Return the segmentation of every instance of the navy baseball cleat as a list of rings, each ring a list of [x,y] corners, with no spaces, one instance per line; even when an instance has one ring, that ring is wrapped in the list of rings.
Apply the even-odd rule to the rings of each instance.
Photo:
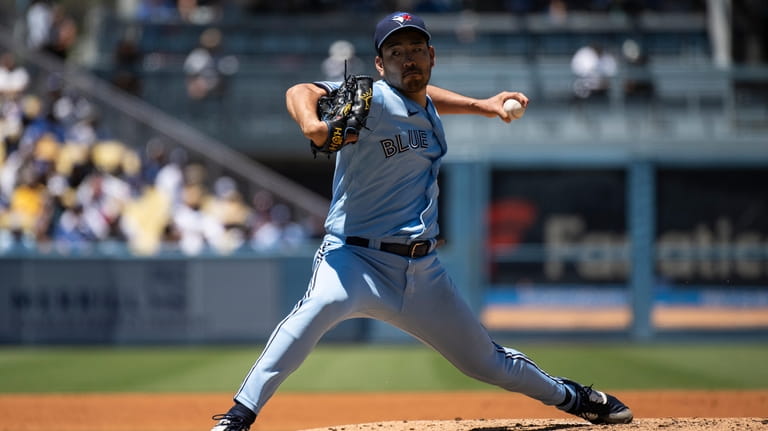
[[[211,418],[218,421],[216,425],[210,431],[248,431],[250,428],[250,424],[247,423],[245,419],[239,416],[230,414],[221,414],[215,415]]]
[[[630,423],[633,418],[633,413],[629,408],[615,397],[609,394],[593,389],[592,386],[584,386],[576,382],[562,378],[563,383],[572,391],[575,397],[570,408],[562,409],[569,413],[578,416],[594,424],[623,424]],[[570,395],[563,404],[565,405],[570,403]]]

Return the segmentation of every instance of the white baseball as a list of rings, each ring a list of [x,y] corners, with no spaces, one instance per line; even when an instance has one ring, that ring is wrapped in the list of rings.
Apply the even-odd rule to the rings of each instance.
[[[525,109],[520,102],[515,99],[507,99],[503,105],[503,109],[509,114],[512,119],[518,119],[522,117],[525,113]]]

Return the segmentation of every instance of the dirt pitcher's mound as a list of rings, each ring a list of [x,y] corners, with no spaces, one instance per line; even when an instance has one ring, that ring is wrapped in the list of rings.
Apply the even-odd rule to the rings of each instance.
[[[292,431],[313,429],[327,431],[506,431],[511,430],[528,431],[589,430],[593,429],[674,431],[681,430],[768,430],[768,391],[621,391],[613,393],[633,409],[635,423],[613,427],[596,426],[522,395],[501,391],[462,392],[346,393],[278,393],[262,411],[251,431]],[[232,404],[231,393],[196,394],[192,393],[166,394],[133,393],[129,394],[0,394],[0,431],[177,431],[210,430],[214,423],[211,419],[212,414],[225,412]]]
[[[505,420],[496,419],[488,420],[417,421],[397,421],[335,426],[331,427],[310,429],[304,431],[557,431],[574,430],[583,431],[605,429],[603,425],[592,425],[582,421],[574,421],[543,419],[531,420]],[[635,430],[706,431],[763,430],[768,429],[768,419],[762,418],[660,418],[658,419],[643,419],[637,420],[630,424],[619,425],[610,427],[613,431]]]

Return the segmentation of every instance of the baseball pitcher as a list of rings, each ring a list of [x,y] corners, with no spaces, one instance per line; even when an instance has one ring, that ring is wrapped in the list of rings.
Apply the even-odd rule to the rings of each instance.
[[[550,376],[523,353],[495,343],[462,298],[436,253],[438,226],[438,171],[448,146],[439,114],[472,114],[512,121],[511,114],[503,109],[504,101],[515,98],[524,108],[529,102],[524,94],[505,91],[487,99],[475,99],[429,85],[435,54],[425,22],[413,14],[398,12],[383,18],[374,32],[375,66],[381,79],[353,75],[342,82],[303,83],[291,87],[286,94],[287,110],[311,143],[312,152],[336,156],[331,206],[325,224],[326,234],[316,254],[312,274],[305,295],[275,329],[265,347],[234,396],[234,405],[227,413],[214,416],[214,431],[247,431],[263,407],[290,373],[297,369],[326,332],[344,319],[363,317],[382,320],[405,331],[439,353],[468,376],[535,399],[598,424],[628,423],[634,418],[630,409],[615,397],[567,379]]]

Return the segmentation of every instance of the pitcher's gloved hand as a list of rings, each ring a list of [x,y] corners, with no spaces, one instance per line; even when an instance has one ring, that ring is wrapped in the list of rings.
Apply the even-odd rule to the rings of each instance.
[[[348,75],[341,86],[326,96],[319,98],[317,110],[319,119],[324,121],[328,126],[328,136],[322,146],[318,146],[311,141],[311,148],[315,156],[318,152],[330,155],[338,151],[345,145],[357,142],[360,130],[365,127],[366,120],[370,109],[373,79],[369,76],[357,75]]]

